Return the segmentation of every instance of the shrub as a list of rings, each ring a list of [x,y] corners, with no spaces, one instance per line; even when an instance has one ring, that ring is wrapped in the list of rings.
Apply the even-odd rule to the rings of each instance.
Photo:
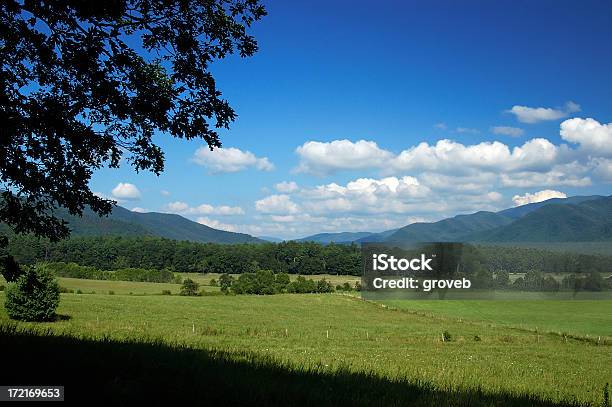
[[[5,307],[9,316],[14,319],[28,321],[48,321],[53,319],[60,300],[60,289],[58,284],[52,274],[45,270],[40,268],[28,268],[24,272],[14,283],[9,284],[6,294]]]
[[[0,291],[4,291],[5,287],[4,285],[0,284]]]
[[[334,291],[332,284],[327,281],[323,278],[323,279],[317,281],[316,286],[316,292],[321,293],[329,293]]]
[[[162,293],[160,294],[165,295],[172,295],[171,291],[169,290],[162,290]]]
[[[74,291],[75,290],[64,287],[61,286],[59,287],[60,293],[74,293]]]
[[[282,292],[286,292],[287,286],[288,286],[290,282],[290,278],[288,273],[287,273],[282,272],[275,275],[275,281],[276,291],[280,293]]]
[[[211,279],[210,284],[210,286],[216,287],[218,284],[216,280],[215,279]]]
[[[77,289],[76,292],[76,294],[83,294],[83,291],[81,289]]]
[[[180,293],[180,295],[185,296],[197,296],[198,294],[199,284],[194,281],[190,279],[185,279],[183,282]]]
[[[449,342],[453,340],[452,336],[449,331],[444,331],[442,335],[443,341],[445,342]]]
[[[220,276],[219,280],[219,284],[221,288],[221,292],[226,293],[228,293],[233,283],[234,279],[231,275],[225,273]]]
[[[109,295],[113,295],[116,293],[112,290],[109,290],[108,293]]]

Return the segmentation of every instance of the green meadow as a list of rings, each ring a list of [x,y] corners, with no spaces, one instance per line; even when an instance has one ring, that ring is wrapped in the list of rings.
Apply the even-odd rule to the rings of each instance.
[[[612,337],[612,300],[568,300],[564,301],[552,300],[508,300],[482,301],[476,300],[462,301],[418,300],[414,301],[398,300],[385,300],[385,304],[406,311],[425,316],[455,319],[463,319],[486,326],[509,327],[544,332],[596,338],[600,336]]]
[[[181,297],[156,295],[126,295],[121,293],[159,293],[167,284],[80,280],[80,287],[91,287],[97,294],[62,294],[58,320],[50,323],[14,323],[0,310],[1,348],[24,352],[24,367],[11,372],[11,377],[32,375],[29,363],[38,363],[40,377],[54,372],[54,363],[71,365],[56,377],[64,383],[78,382],[77,372],[93,372],[102,399],[118,394],[137,399],[152,389],[165,388],[158,396],[187,401],[196,398],[246,404],[301,404],[306,403],[358,405],[386,404],[447,405],[604,405],[604,388],[612,379],[612,301],[536,301],[521,303],[454,301],[392,301],[387,304],[365,301],[356,296],[337,294],[301,294]],[[61,279],[61,284],[69,286],[73,279]],[[215,375],[224,371],[226,380]],[[137,384],[133,375],[141,375]],[[104,294],[113,289],[115,295]]]

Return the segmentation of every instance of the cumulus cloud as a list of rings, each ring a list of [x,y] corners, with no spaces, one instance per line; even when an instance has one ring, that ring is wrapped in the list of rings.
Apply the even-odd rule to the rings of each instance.
[[[282,215],[293,214],[299,212],[299,208],[297,204],[292,201],[289,195],[283,194],[277,195],[271,195],[260,200],[256,201],[255,206],[257,211],[268,214]]]
[[[523,135],[524,134],[524,130],[520,128],[507,126],[495,126],[491,128],[492,133],[498,135],[503,135],[513,137],[519,137]]]
[[[573,113],[579,112],[581,110],[580,105],[570,101],[565,104],[563,108],[528,107],[526,106],[516,105],[507,111],[508,112],[515,115],[519,122],[531,124],[543,121],[557,120],[568,116]]]
[[[574,161],[566,164],[555,165],[549,171],[541,172],[528,171],[511,173],[506,173],[500,174],[500,179],[503,186],[508,187],[526,188],[548,186],[560,186],[583,187],[592,185],[591,177],[586,174],[592,167]]]
[[[287,181],[283,181],[283,182],[278,183],[275,185],[275,189],[279,192],[284,193],[290,193],[294,192],[298,190],[298,186],[296,182],[292,181],[288,182]]]
[[[112,191],[112,195],[114,198],[126,200],[137,200],[141,198],[141,193],[135,185],[130,183],[126,183],[120,182]]]
[[[519,146],[511,148],[507,145],[498,141],[487,141],[471,145],[466,145],[447,139],[442,139],[431,145],[424,142],[402,151],[396,155],[388,151],[380,149],[375,143],[362,140],[356,143],[345,140],[340,140],[324,143],[309,141],[296,150],[302,159],[298,171],[320,174],[326,174],[340,170],[349,170],[377,168],[386,175],[411,171],[431,171],[452,174],[469,171],[544,171],[557,162],[561,153],[567,150],[567,146],[557,146],[543,138],[534,138]]]
[[[541,202],[549,199],[556,198],[565,198],[568,196],[564,193],[559,191],[553,190],[544,190],[533,193],[526,193],[523,195],[515,195],[512,199],[515,206],[519,206],[531,203]]]
[[[208,147],[201,147],[196,150],[193,157],[194,162],[207,168],[213,173],[226,173],[237,172],[249,168],[254,168],[263,171],[270,171],[274,169],[274,165],[265,157],[260,158],[255,156],[251,151],[243,151],[237,148],[232,147],[228,148],[217,148],[211,151]]]
[[[338,170],[354,169],[362,169],[382,166],[392,155],[391,153],[378,147],[377,143],[371,141],[361,140],[354,142],[344,139],[330,142],[309,141],[298,147],[296,151],[300,158],[300,164],[297,169],[298,172],[307,172],[321,175],[324,174],[332,173]]]
[[[206,217],[198,217],[197,222],[203,225],[208,226],[212,228],[226,231],[235,232],[238,230],[237,226],[232,224],[224,223],[221,222],[217,220]]]
[[[441,192],[421,183],[416,177],[404,176],[403,177],[357,178],[344,184],[332,183],[300,188],[290,199],[288,195],[275,195],[256,202],[256,207],[260,214],[257,218],[257,224],[266,234],[287,237],[303,236],[323,231],[381,231],[403,226],[416,221],[433,221],[460,213],[469,213],[481,210],[499,210],[506,206],[503,195],[497,191],[482,189],[465,193],[463,191]]]
[[[419,179],[421,183],[427,186],[431,189],[442,193],[451,192],[456,192],[464,194],[478,194],[486,192],[486,190],[497,183],[498,179],[498,175],[490,172],[477,172],[472,174],[462,175],[449,175],[430,172],[425,172],[419,175]]]
[[[560,134],[563,139],[569,142],[579,144],[581,148],[590,153],[596,154],[599,156],[612,156],[612,123],[602,124],[591,118],[584,119],[580,118],[572,118],[561,123],[561,129]]]
[[[473,169],[495,171],[513,171],[543,168],[551,165],[557,158],[559,148],[546,139],[538,138],[528,141],[522,145],[510,149],[507,145],[497,141],[491,142],[483,142],[473,145],[466,145],[446,139],[440,140],[434,145],[423,142],[416,146],[402,152],[389,162],[396,171],[425,170],[452,173]]]
[[[175,201],[167,204],[165,208],[169,212],[188,215],[241,215],[245,213],[241,207],[236,206],[234,207],[225,205],[215,206],[207,204],[203,204],[193,207],[185,202],[179,201]]]
[[[594,172],[597,177],[605,182],[612,182],[612,159],[595,159],[591,162],[594,166]]]
[[[356,213],[400,213],[423,201],[430,193],[430,189],[420,184],[416,178],[409,176],[400,177],[388,177],[380,179],[360,178],[349,182],[344,186],[334,183],[317,186],[313,188],[303,190],[300,195],[306,201],[302,204],[306,209],[313,213],[347,212]]]
[[[140,213],[144,213],[148,212],[148,210],[144,208],[139,207],[135,207],[130,210],[133,212]]]

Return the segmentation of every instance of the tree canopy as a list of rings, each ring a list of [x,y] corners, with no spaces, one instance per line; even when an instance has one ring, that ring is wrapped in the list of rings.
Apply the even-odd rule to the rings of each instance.
[[[52,210],[64,206],[72,215],[81,215],[87,205],[100,216],[112,212],[113,201],[95,195],[88,186],[94,170],[107,166],[116,169],[124,157],[137,171],[146,170],[159,174],[164,169],[164,153],[152,138],[157,133],[164,133],[180,139],[203,139],[211,149],[222,146],[217,129],[227,128],[237,115],[221,94],[209,69],[211,62],[236,53],[245,58],[257,52],[257,41],[246,31],[267,13],[258,0],[151,1],[141,0],[90,1],[85,0],[35,1],[6,1],[0,2],[0,121],[2,125],[0,144],[0,219],[18,233],[31,233],[57,240],[69,235],[69,228]]]

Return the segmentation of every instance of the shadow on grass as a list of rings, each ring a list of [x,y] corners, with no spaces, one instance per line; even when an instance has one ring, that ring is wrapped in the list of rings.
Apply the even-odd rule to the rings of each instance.
[[[370,374],[345,371],[334,372],[294,369],[280,366],[270,359],[247,352],[237,353],[198,350],[145,339],[141,341],[123,341],[107,338],[97,339],[55,335],[50,332],[20,329],[13,325],[0,325],[0,346],[1,352],[0,385],[65,385],[65,401],[82,404],[137,405],[151,404],[186,405],[329,405],[474,406],[549,406],[572,405],[554,403],[534,396],[503,393],[488,393],[477,390],[441,390],[423,382],[393,381]]]

